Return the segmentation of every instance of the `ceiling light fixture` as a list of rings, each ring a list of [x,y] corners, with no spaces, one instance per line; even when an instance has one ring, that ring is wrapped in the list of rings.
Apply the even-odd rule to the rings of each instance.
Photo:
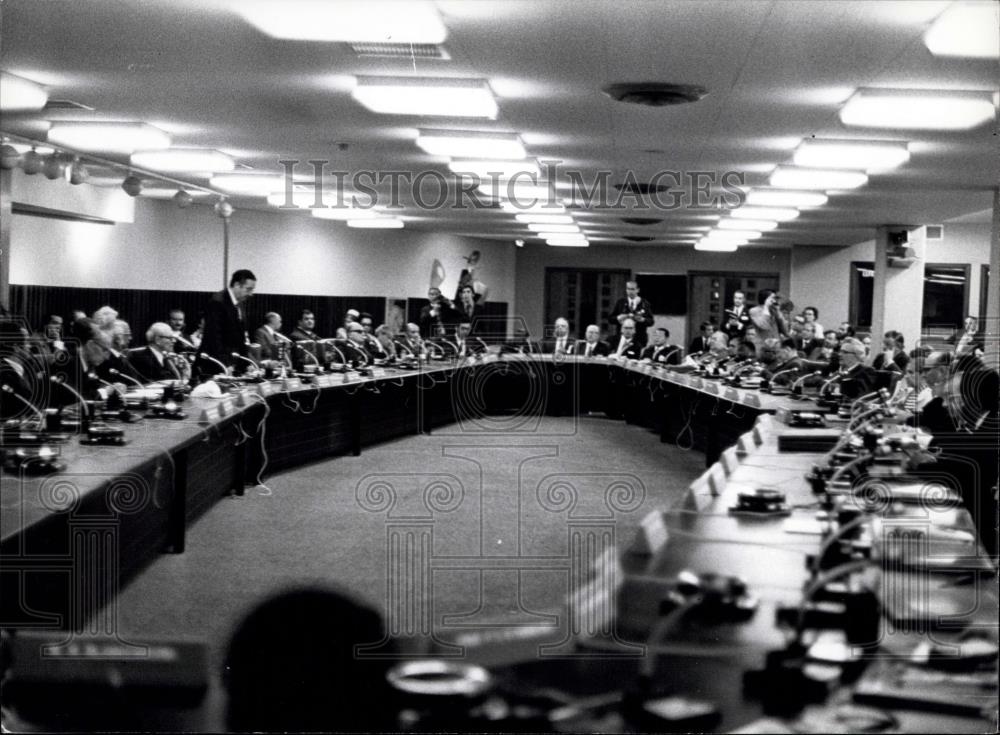
[[[760,231],[744,230],[711,230],[702,237],[702,240],[730,241],[746,241],[758,239],[763,235]]]
[[[580,227],[574,224],[532,224],[527,227],[537,233],[581,233]]]
[[[770,220],[778,222],[782,222],[792,220],[798,217],[800,212],[794,208],[744,206],[730,211],[730,217],[738,219],[751,219]]]
[[[695,243],[694,249],[699,251],[714,252],[733,252],[737,251],[740,244],[747,244],[745,243],[735,243],[737,242],[727,243],[713,242],[702,240]]]
[[[463,159],[483,159],[516,160],[527,158],[528,153],[517,134],[499,134],[495,133],[439,130],[420,130],[415,144],[428,154]]]
[[[48,100],[48,93],[44,87],[24,78],[5,72],[0,72],[0,110],[7,112],[38,111],[44,107]]]
[[[756,231],[767,231],[775,229],[778,225],[777,221],[767,220],[741,219],[723,219],[718,222],[717,227],[722,230],[730,231],[732,230],[745,231],[749,230]]]
[[[221,189],[232,194],[264,197],[281,189],[284,181],[283,176],[270,174],[222,174],[211,177],[209,182],[212,187]]]
[[[134,166],[166,173],[202,173],[207,174],[229,172],[235,168],[235,161],[229,156],[216,150],[206,149],[168,149],[153,151],[140,151],[133,153],[130,157],[130,163]]]
[[[560,202],[554,201],[549,201],[546,197],[534,198],[527,196],[519,196],[512,200],[501,201],[501,207],[504,211],[515,214],[519,213],[532,214],[566,214],[567,210]]]
[[[1000,59],[1000,35],[997,31],[1000,26],[1000,5],[994,0],[984,0],[979,2],[969,1],[953,4],[938,17],[924,35],[924,42],[929,51],[936,56],[993,59]]]
[[[867,183],[868,179],[867,175],[860,171],[805,168],[790,166],[778,166],[769,178],[769,183],[776,187],[800,189],[835,190],[855,189]]]
[[[52,143],[74,149],[88,151],[129,155],[136,151],[162,149],[169,147],[171,140],[167,133],[149,124],[140,122],[54,122],[48,130],[47,140]]]
[[[840,111],[840,119],[846,125],[851,126],[894,129],[953,130],[968,130],[994,119],[995,109],[991,92],[943,90],[920,90],[874,89],[858,89]]]
[[[371,111],[382,114],[393,114],[466,118],[480,118],[495,119],[498,113],[498,107],[486,80],[472,79],[359,76],[352,94],[355,100]]]
[[[378,0],[323,2],[311,0],[241,0],[231,5],[238,14],[265,34],[281,39],[351,43],[364,42],[383,42],[423,44],[440,44],[447,38],[447,30],[432,3],[413,0],[405,2]]]
[[[552,238],[547,238],[546,241],[547,245],[554,247],[589,247],[589,241],[585,239],[574,239]]]
[[[488,160],[456,160],[449,162],[448,167],[453,173],[460,175],[469,175],[485,181],[498,180],[500,189],[505,188],[505,184],[509,180],[517,178],[537,177],[540,172],[536,162],[528,160],[514,161]],[[489,187],[490,183],[481,185]]]
[[[794,153],[793,162],[798,166],[820,168],[839,168],[872,171],[886,170],[898,167],[909,160],[910,154],[906,142],[850,140],[807,139],[802,141]]]
[[[751,189],[746,193],[745,204],[753,206],[780,207],[798,207],[802,208],[822,206],[828,202],[828,195],[818,192],[778,190],[774,189]]]
[[[402,229],[404,225],[403,221],[397,218],[381,217],[372,218],[352,219],[347,220],[347,226],[352,228],[369,229]]]
[[[514,219],[518,222],[531,225],[534,224],[547,224],[551,225],[556,224],[573,224],[574,220],[570,215],[550,214],[535,214],[516,214]]]

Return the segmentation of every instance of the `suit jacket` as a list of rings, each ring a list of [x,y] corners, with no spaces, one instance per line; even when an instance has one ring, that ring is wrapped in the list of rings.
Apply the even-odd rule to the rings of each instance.
[[[280,359],[280,346],[283,341],[282,338],[272,332],[263,325],[255,330],[253,341],[261,346],[260,354],[262,360],[276,360]]]
[[[553,354],[556,349],[557,341],[556,337],[541,339],[540,346],[540,351],[544,354]],[[577,341],[573,338],[568,336],[565,339],[565,345],[563,353],[568,355],[575,354],[575,346]]]
[[[855,399],[872,392],[878,379],[877,372],[869,366],[858,364],[845,374],[841,381],[841,392],[844,397],[851,399]]]
[[[474,304],[471,311],[466,310],[462,304],[456,303],[448,316],[447,321],[452,324],[456,324],[464,320],[472,321],[473,333],[481,331],[482,324],[476,324],[483,314],[483,307],[478,304]]]
[[[137,370],[129,357],[124,354],[112,354],[108,358],[96,368],[94,372],[101,378],[109,382],[128,383],[130,382],[111,372],[112,368],[113,369],[142,382],[143,377]]]
[[[170,367],[166,358],[160,363],[151,348],[147,346],[132,355],[130,359],[132,366],[137,372],[142,382],[153,382],[161,380],[176,380],[179,376]]]
[[[629,359],[639,359],[642,349],[642,345],[638,342],[637,338],[633,338],[626,345],[624,349],[621,353],[621,357]],[[609,344],[609,356],[617,356],[620,343],[622,338],[619,336]]]
[[[201,350],[226,365],[230,365],[237,361],[232,355],[233,351],[244,356],[248,355],[246,324],[237,307],[232,301],[228,289],[224,289],[212,295],[205,309],[205,326]]]
[[[604,356],[608,356],[610,353],[610,346],[606,341],[600,340],[594,344],[591,356],[595,357]],[[577,355],[583,356],[587,356],[587,344],[586,340],[579,340],[576,352]]]
[[[451,302],[443,297],[436,302],[427,304],[422,307],[418,321],[421,335],[425,338],[435,339],[438,335],[438,329],[447,324],[453,323],[451,314],[452,310]],[[432,310],[437,313],[432,314]]]
[[[658,347],[654,345],[650,344],[643,349],[640,355],[641,359],[650,359],[655,363],[676,365],[680,365],[681,361],[681,350],[677,345],[665,344]]]
[[[710,349],[711,339],[699,335],[690,342],[687,354],[690,355],[701,352],[706,352]]]
[[[899,351],[893,356],[893,360],[887,365],[885,359],[884,352],[881,352],[874,358],[872,366],[875,370],[895,370],[904,374],[909,363],[909,357],[904,351]]]
[[[459,343],[457,337],[450,341],[459,346],[459,354],[463,354],[466,356],[482,354],[486,352],[486,347],[474,334],[470,334],[465,340],[464,349],[464,353],[463,353],[461,344]]]
[[[29,401],[33,400],[32,390],[28,377],[23,377],[21,373],[27,376],[27,370],[20,361],[14,360],[21,368],[20,372],[5,359],[0,359],[0,384],[9,386],[16,394]],[[0,420],[5,420],[13,418],[31,418],[36,415],[31,409],[13,395],[3,391],[0,395]],[[46,406],[39,406],[43,411]]]
[[[426,345],[422,342],[417,342],[410,339],[407,335],[403,334],[394,340],[407,349],[403,349],[397,345],[397,351],[402,356],[408,357],[406,350],[409,350],[415,356],[420,356],[426,354],[427,350]]]
[[[624,297],[618,300],[608,318],[609,322],[617,324],[619,315],[625,314],[630,316],[635,320],[636,332],[635,342],[645,346],[648,327],[653,325],[655,320],[653,314],[652,307],[649,301],[640,297],[634,310],[630,307],[628,298]]]
[[[745,304],[738,311],[735,306],[726,311],[726,321],[723,329],[729,338],[742,338],[751,322],[749,314],[750,307]],[[736,323],[731,325],[732,321]]]

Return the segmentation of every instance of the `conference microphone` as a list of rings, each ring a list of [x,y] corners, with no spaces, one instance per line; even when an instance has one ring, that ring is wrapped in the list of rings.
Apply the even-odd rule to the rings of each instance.
[[[792,393],[801,392],[802,386],[805,380],[811,377],[817,377],[822,375],[822,370],[816,370],[814,371],[803,375],[794,382],[791,386]]]
[[[10,386],[7,384],[0,385],[0,390],[11,395],[36,413],[39,419],[41,427],[45,427],[46,423],[45,414],[33,403],[22,396]]]
[[[840,373],[836,373],[830,378],[822,384],[817,395],[822,396],[826,393],[827,388],[835,383],[840,382],[845,377]]]
[[[407,351],[411,357],[416,358],[416,355],[412,349],[408,346],[400,341],[394,340],[393,344]]]
[[[249,363],[255,371],[260,367],[254,362],[254,361],[236,352],[232,352],[231,356]]]
[[[127,374],[122,372],[115,368],[110,368],[108,372],[114,375],[125,379],[135,384],[138,388],[143,389],[145,385],[138,380],[131,376]]]
[[[346,357],[336,344],[336,340],[332,338],[328,338],[321,341],[327,347],[332,349],[339,355],[342,366],[343,364],[346,368],[347,362]]]
[[[798,372],[799,368],[793,367],[782,370],[772,375],[769,382],[773,384],[777,378],[783,375],[794,372]]]
[[[116,393],[120,392],[118,387],[112,383],[101,378],[97,374],[93,372],[89,372],[86,376],[90,379],[98,382],[104,385],[109,388],[112,392]]]
[[[204,360],[207,360],[213,362],[222,368],[223,374],[229,376],[229,368],[218,360],[212,357],[204,352],[200,352],[199,357]]]
[[[185,346],[193,350],[197,349],[192,343],[182,336],[179,332],[175,332],[174,335],[175,340]]]
[[[295,343],[301,348],[302,353],[312,359],[315,364],[320,368],[320,363],[315,355],[309,350],[302,346],[304,341],[299,341]]]
[[[444,349],[437,343],[433,341],[428,339],[424,343],[426,347],[431,348],[437,351],[439,356],[444,357],[445,353]]]
[[[679,346],[674,348],[661,357],[663,358],[653,362],[660,362],[664,364],[667,364],[672,355],[677,354],[680,350]]]
[[[60,385],[73,394],[77,399],[83,410],[84,415],[88,418],[90,417],[90,408],[84,396],[59,376],[50,376],[50,382]]]
[[[482,339],[478,337],[473,338],[482,346],[483,352],[484,353],[488,352],[489,348],[488,344]]]

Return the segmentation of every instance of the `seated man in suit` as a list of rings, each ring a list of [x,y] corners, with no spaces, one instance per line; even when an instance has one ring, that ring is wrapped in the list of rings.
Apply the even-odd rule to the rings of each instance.
[[[481,339],[472,335],[472,322],[463,317],[456,327],[455,338],[454,342],[457,349],[457,357],[464,357],[483,354],[487,351],[487,346]]]
[[[872,392],[877,380],[877,375],[875,370],[869,366],[863,364],[867,352],[862,342],[854,338],[847,338],[842,341],[840,351],[840,365],[838,376],[841,388],[841,393],[845,398],[854,399]]]
[[[30,361],[26,359],[27,333],[23,326],[12,318],[2,317],[0,321],[0,383],[3,389],[0,393],[0,421],[15,418],[32,418],[36,414],[23,401],[35,402],[39,396],[35,395],[40,380],[31,374]],[[43,411],[46,406],[39,406]]]
[[[34,335],[29,345],[29,349],[46,363],[51,364],[57,360],[68,360],[68,349],[63,339],[63,318],[57,314],[49,314],[47,318],[46,324],[39,332]]]
[[[255,330],[253,342],[260,345],[260,360],[282,360],[282,352],[287,340],[280,332],[282,325],[282,319],[279,313],[273,312],[268,312],[262,325]]]
[[[119,319],[114,322],[111,329],[111,336],[110,357],[102,363],[97,371],[98,376],[107,381],[112,382],[122,380],[115,371],[138,380],[142,379],[134,367],[128,353],[131,343],[132,335],[129,323]]]
[[[794,338],[784,338],[777,344],[773,362],[767,368],[763,374],[764,378],[770,381],[780,375],[779,381],[787,385],[795,381],[802,369],[802,360],[799,356]],[[763,348],[767,348],[771,340],[767,340]]]
[[[315,365],[322,362],[322,346],[318,344],[321,338],[314,330],[315,324],[315,317],[312,311],[304,308],[299,314],[296,326],[288,336],[295,345],[292,351],[294,369],[301,372],[306,365]]]
[[[654,327],[651,331],[651,343],[644,348],[640,356],[642,360],[657,364],[680,365],[680,355],[681,349],[677,346],[667,343],[670,334],[668,329],[661,327]]]
[[[150,326],[146,333],[147,346],[131,356],[131,364],[144,382],[152,382],[164,380],[178,380],[183,378],[180,368],[174,361],[180,359],[174,352],[174,346],[176,339],[173,329],[167,323],[157,322]]]
[[[540,346],[542,354],[554,354],[569,355],[574,353],[576,340],[569,335],[570,330],[569,323],[564,317],[560,317],[555,320],[553,336],[542,340]]]
[[[600,327],[595,324],[590,324],[585,331],[585,339],[580,341],[577,347],[576,354],[586,357],[607,357],[610,353],[610,347],[607,342],[601,340],[601,336]]]
[[[821,363],[825,366],[820,369],[827,375],[835,373],[839,370],[839,356],[840,340],[836,331],[837,330],[829,329],[824,332],[824,338],[822,343],[814,346],[806,356],[807,361],[814,363]]]
[[[688,356],[692,356],[708,352],[711,347],[711,338],[715,331],[715,325],[709,321],[703,321],[699,327],[699,334],[691,341],[687,352]]]
[[[614,358],[623,359],[639,359],[642,346],[638,342],[636,338],[636,326],[634,321],[630,318],[626,318],[622,323],[620,336],[616,345],[613,345],[613,349],[610,356]]]
[[[407,353],[419,359],[425,359],[427,356],[427,348],[421,335],[419,324],[411,323],[407,323],[405,329],[405,333],[396,339],[399,353]]]
[[[229,287],[213,295],[206,306],[204,335],[201,348],[204,353],[225,365],[231,365],[239,361],[232,355],[235,353],[245,357],[248,353],[249,340],[247,334],[244,304],[252,295],[256,286],[256,277],[250,270],[242,269],[232,273]],[[206,369],[209,374],[215,374],[218,369],[210,366]]]

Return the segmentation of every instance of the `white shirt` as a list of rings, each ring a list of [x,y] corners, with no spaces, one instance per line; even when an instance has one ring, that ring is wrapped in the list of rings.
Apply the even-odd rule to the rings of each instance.
[[[618,347],[616,351],[616,355],[620,356],[631,342],[632,341],[624,336],[622,336]]]

